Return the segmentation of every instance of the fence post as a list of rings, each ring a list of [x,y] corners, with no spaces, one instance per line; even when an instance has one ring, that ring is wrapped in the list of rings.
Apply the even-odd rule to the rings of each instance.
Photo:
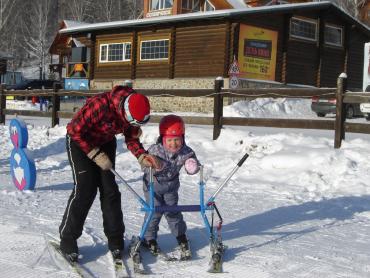
[[[217,77],[214,84],[215,95],[214,96],[214,117],[213,122],[214,126],[213,131],[213,140],[215,140],[219,137],[221,130],[222,126],[221,124],[221,120],[223,113],[223,98],[221,92],[222,87],[224,86],[224,82],[222,77]]]
[[[52,124],[51,122],[52,127],[59,125],[59,120],[58,113],[60,109],[60,97],[58,94],[58,92],[59,88],[58,83],[54,82],[53,84],[53,88],[54,92],[52,96]]]
[[[6,101],[6,96],[4,92],[4,86],[0,84],[0,124],[5,124],[5,117]]]
[[[335,135],[334,148],[340,148],[342,140],[345,139],[345,134],[344,125],[346,117],[345,104],[343,104],[343,100],[344,94],[346,90],[347,80],[347,76],[345,73],[341,73],[337,80],[336,104],[336,110],[335,131]]]

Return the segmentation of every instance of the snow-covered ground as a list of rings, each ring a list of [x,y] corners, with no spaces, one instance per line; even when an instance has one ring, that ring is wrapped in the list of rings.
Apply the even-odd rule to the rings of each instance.
[[[370,135],[347,134],[341,149],[333,149],[334,132],[309,130],[244,127],[224,127],[218,140],[212,141],[212,126],[187,125],[186,141],[197,153],[198,157],[205,166],[206,198],[212,194],[244,154],[248,152],[250,156],[215,201],[224,219],[222,232],[224,242],[229,248],[225,251],[224,274],[210,274],[206,272],[209,256],[208,238],[199,213],[185,213],[194,259],[189,262],[163,263],[144,253],[144,265],[151,273],[148,277],[301,277],[370,277]],[[49,233],[56,235],[73,184],[65,147],[65,126],[67,120],[62,121],[59,127],[49,128],[50,119],[24,117],[29,126],[29,147],[35,159],[37,170],[36,191],[19,192],[12,183],[9,172],[9,158],[12,147],[9,138],[9,116],[6,125],[0,125],[0,277],[73,277],[74,273],[66,269],[59,269],[47,251],[44,235]],[[109,262],[106,241],[103,231],[99,199],[97,198],[90,211],[79,244],[83,264],[97,277],[113,277],[113,269]],[[309,101],[272,103],[266,110],[268,99],[262,105],[257,103],[237,103],[225,108],[225,116],[260,116],[312,118],[316,116],[309,110]],[[118,136],[117,170],[137,192],[141,194],[141,171],[135,159],[126,149],[122,137]],[[122,206],[128,238],[139,233],[143,218],[139,203],[122,185]],[[198,204],[198,176],[189,176],[181,172],[180,204]],[[159,243],[164,251],[173,252],[176,245],[175,238],[170,235],[164,218],[160,227]],[[142,141],[146,148],[154,142],[158,134],[158,124],[149,124],[143,128],[144,134]]]

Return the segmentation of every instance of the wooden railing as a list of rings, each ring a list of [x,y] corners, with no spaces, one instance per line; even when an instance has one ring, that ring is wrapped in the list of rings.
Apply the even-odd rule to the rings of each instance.
[[[370,94],[362,93],[346,93],[346,77],[342,74],[338,79],[337,88],[274,88],[242,89],[230,90],[232,89],[223,89],[223,79],[215,79],[214,89],[138,89],[139,92],[145,95],[158,97],[172,95],[170,96],[189,97],[206,97],[214,99],[213,117],[184,116],[184,121],[189,124],[213,125],[213,139],[216,140],[219,136],[223,125],[253,126],[289,128],[335,130],[334,147],[340,148],[342,140],[345,139],[345,132],[353,132],[370,134],[370,124],[352,123],[346,122],[345,104],[370,102]],[[226,97],[249,99],[262,98],[311,98],[317,96],[326,99],[337,97],[336,120],[292,119],[260,118],[232,117],[223,117],[223,98]],[[59,124],[59,118],[71,118],[76,112],[60,111],[60,97],[69,96],[79,96],[90,97],[102,92],[101,90],[73,91],[58,90],[56,84],[53,90],[11,91],[7,91],[0,87],[0,123],[5,123],[5,115],[12,114],[31,116],[51,117],[51,126]],[[51,112],[39,111],[12,110],[6,108],[6,95],[27,97],[36,96],[52,97],[52,108]],[[153,115],[150,122],[159,122],[161,117]]]

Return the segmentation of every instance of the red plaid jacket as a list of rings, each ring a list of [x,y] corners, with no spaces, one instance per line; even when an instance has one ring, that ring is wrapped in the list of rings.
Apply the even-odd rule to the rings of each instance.
[[[93,148],[98,147],[112,140],[116,134],[124,133],[127,148],[137,157],[146,152],[143,147],[138,138],[134,137],[138,134],[139,127],[135,127],[129,124],[123,116],[122,112],[118,108],[120,103],[131,93],[135,91],[129,87],[115,86],[111,92],[106,92],[95,96],[87,100],[86,104],[76,113],[71,121],[67,126],[67,133],[73,141],[77,143],[86,154],[90,152]]]

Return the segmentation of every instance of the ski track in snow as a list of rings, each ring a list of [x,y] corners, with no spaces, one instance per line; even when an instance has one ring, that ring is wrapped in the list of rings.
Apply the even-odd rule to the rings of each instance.
[[[212,141],[212,127],[189,125],[187,129],[186,141],[196,152],[199,159],[205,165],[206,199],[214,192],[246,151],[251,155],[215,200],[224,220],[222,235],[227,248],[224,257],[223,274],[211,274],[206,272],[209,260],[209,245],[203,222],[199,213],[184,213],[194,259],[189,262],[159,262],[149,254],[143,253],[144,265],[151,274],[144,277],[282,277],[370,277],[370,171],[370,139],[368,135],[348,134],[340,150],[333,149],[334,133],[330,131],[241,127],[225,127],[217,141]],[[69,269],[60,269],[52,259],[46,248],[44,234],[58,235],[58,228],[73,185],[65,147],[65,122],[54,128],[48,128],[48,119],[26,118],[29,125],[29,148],[36,162],[37,172],[36,191],[20,192],[12,185],[9,173],[9,158],[12,147],[9,139],[8,122],[0,127],[0,277],[77,277]],[[83,233],[79,240],[81,261],[95,277],[113,277],[113,269],[107,251],[107,243],[104,235],[99,200],[97,196],[86,221]],[[118,135],[117,170],[138,193],[142,195],[141,172],[135,158],[125,149],[122,137]],[[126,253],[130,237],[139,233],[143,219],[139,203],[130,193],[128,189],[120,185],[122,196],[122,206],[126,230]],[[199,204],[198,176],[188,176],[181,172],[180,204]],[[169,232],[166,221],[163,217],[160,228],[158,241],[164,252],[175,252],[176,240]],[[158,125],[150,124],[143,128],[143,143],[146,148],[156,140]],[[282,110],[287,115],[291,110],[282,102],[275,105],[272,114]],[[225,108],[228,114],[243,114],[244,105],[239,107]],[[267,113],[260,108],[257,113]]]

